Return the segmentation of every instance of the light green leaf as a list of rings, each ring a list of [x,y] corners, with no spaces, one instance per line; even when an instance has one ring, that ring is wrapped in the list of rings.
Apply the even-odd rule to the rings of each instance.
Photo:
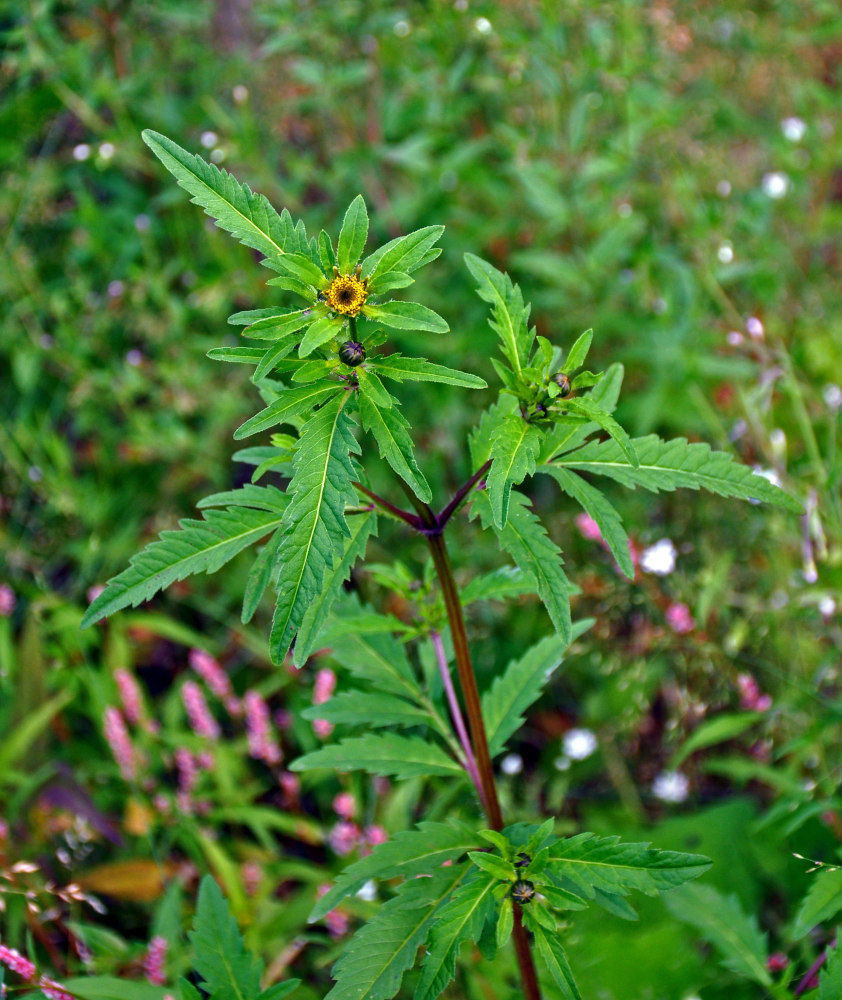
[[[384,294],[385,292],[409,286],[416,280],[404,272],[394,270],[380,274],[370,281],[367,289],[369,294],[376,295]]]
[[[495,936],[495,941],[498,949],[502,948],[508,941],[511,935],[513,927],[513,905],[511,899],[507,899],[501,902]]]
[[[491,440],[491,453],[492,465],[487,477],[487,487],[496,529],[501,528],[507,523],[509,500],[512,486],[520,484],[526,476],[534,474],[536,458],[541,442],[540,432],[518,416],[510,415],[493,432]]]
[[[143,130],[142,139],[185,190],[192,195],[191,200],[205,209],[206,213],[214,218],[218,226],[228,231],[241,242],[263,254],[268,266],[278,269],[282,258],[295,240],[294,227],[288,213],[280,217],[264,196],[252,192],[247,185],[241,184],[226,172],[187,152],[165,136],[151,130]]]
[[[815,926],[835,918],[842,909],[842,870],[838,869],[833,871],[819,871],[812,876],[812,883],[801,905],[793,927],[792,936],[797,940],[809,933]]]
[[[480,419],[479,425],[472,430],[469,436],[469,446],[473,468],[478,469],[489,459],[491,448],[491,439],[495,430],[511,415],[519,413],[517,401],[513,395],[506,393],[500,395],[497,401],[483,412]]]
[[[284,389],[280,391],[277,398],[265,408],[244,422],[234,433],[235,440],[240,440],[274,426],[289,422],[290,418],[294,417],[309,410],[333,396],[346,396],[342,386],[338,382],[325,380],[308,384],[299,388]]]
[[[829,949],[827,961],[819,976],[819,987],[817,1000],[838,1000],[842,995],[842,945],[840,939],[839,932],[837,931],[835,948]]]
[[[331,272],[333,267],[337,264],[335,252],[330,238],[326,231],[322,230],[319,235],[318,239],[319,257],[323,270],[327,275]]]
[[[482,600],[505,600],[525,594],[537,593],[537,583],[532,575],[524,572],[517,566],[503,566],[470,581],[463,589],[460,596],[463,607]]]
[[[257,382],[276,368],[280,368],[283,359],[287,357],[295,347],[296,337],[294,336],[290,339],[284,340],[275,344],[267,350],[263,358],[258,364],[253,375],[253,381]]]
[[[381,408],[391,408],[396,401],[389,393],[375,372],[361,368],[356,369],[358,379],[360,395],[369,397],[372,403]]]
[[[403,646],[389,634],[362,634],[344,629],[336,638],[328,627],[324,640],[332,646],[334,659],[356,676],[370,682],[377,690],[402,695],[416,695],[421,691],[414,676]]]
[[[300,713],[304,719],[323,719],[332,723],[363,725],[372,728],[380,728],[388,726],[410,726],[429,725],[431,721],[430,713],[412,703],[394,695],[356,691],[345,691],[324,704],[310,706]]]
[[[524,305],[522,294],[519,287],[513,284],[509,276],[477,256],[467,253],[464,258],[467,267],[479,284],[477,291],[481,298],[492,305],[493,320],[489,323],[500,337],[504,354],[515,372],[519,373],[528,360],[534,338],[528,327],[529,307]]]
[[[495,528],[501,547],[510,554],[523,572],[531,574],[536,579],[539,594],[565,647],[570,643],[572,636],[572,627],[570,615],[570,595],[574,591],[563,571],[561,552],[548,536],[539,519],[531,511],[526,497],[512,489],[507,524],[501,529]],[[494,525],[490,503],[486,493],[479,492],[472,506],[471,517],[479,514],[484,528]]]
[[[632,441],[640,464],[637,468],[631,465],[616,441],[593,442],[556,460],[558,464],[609,477],[632,489],[640,486],[653,492],[672,491],[677,488],[704,489],[721,496],[760,500],[776,504],[797,513],[802,511],[801,505],[793,498],[761,476],[754,474],[750,468],[739,464],[728,453],[712,451],[706,443],[689,443],[682,437],[664,443],[654,434]]]
[[[239,311],[231,315],[226,322],[231,325],[240,325],[247,326],[267,317],[274,317],[278,315],[278,311],[277,307],[266,307],[251,310]]]
[[[201,977],[200,987],[215,1000],[252,1000],[261,992],[262,962],[256,955],[246,951],[241,935],[220,888],[211,876],[205,876],[200,885],[197,910],[193,931],[188,935],[194,950],[193,966]]]
[[[85,1000],[163,1000],[168,991],[166,987],[154,986],[147,982],[102,975],[103,976],[88,976],[61,980],[60,985],[73,996]]]
[[[496,879],[505,881],[514,879],[514,868],[512,862],[506,860],[493,854],[481,851],[471,851],[468,855],[472,862],[479,868],[493,876]]]
[[[312,601],[305,613],[296,638],[293,660],[296,666],[301,666],[317,647],[321,635],[325,624],[344,583],[348,578],[355,563],[364,556],[369,538],[377,533],[377,517],[372,511],[353,515],[349,524],[350,534],[345,543],[344,553],[325,577],[321,594]]]
[[[338,239],[337,256],[337,265],[341,274],[347,275],[352,272],[363,251],[367,239],[369,224],[366,206],[362,195],[357,195],[350,205],[346,212]]]
[[[256,348],[241,346],[235,347],[226,347],[214,348],[207,352],[207,357],[214,360],[219,360],[231,363],[235,363],[258,364],[266,354],[267,348]]]
[[[544,434],[544,443],[539,460],[543,463],[550,461],[561,453],[580,446],[598,427],[593,421],[586,424],[561,422]],[[606,412],[611,413],[616,409],[624,375],[624,368],[620,363],[614,363],[604,372],[601,380],[585,398]]]
[[[735,896],[725,897],[710,886],[702,885],[687,885],[666,894],[664,898],[666,906],[675,917],[695,927],[706,941],[713,945],[721,955],[726,968],[767,988],[772,985],[772,979],[767,969],[768,943],[765,934],[760,931],[755,917],[746,915]]]
[[[639,465],[639,460],[632,442],[624,428],[610,415],[586,397],[566,399],[562,405],[567,412],[587,418],[607,433],[617,444],[630,464],[636,469]]]
[[[536,923],[532,927],[536,952],[538,957],[562,992],[566,1000],[583,1000],[576,984],[565,952],[557,936]]]
[[[179,522],[180,530],[163,531],[158,539],[132,558],[130,567],[109,581],[108,585],[89,607],[82,620],[83,629],[127,606],[137,606],[174,582],[199,572],[213,573],[242,550],[266,536],[282,523],[281,515],[265,511],[240,508],[227,510],[208,509],[201,521],[186,519]]]
[[[409,881],[400,886],[395,897],[387,902],[353,937],[332,970],[336,984],[324,1000],[388,1000],[396,995],[405,971],[413,966],[419,947],[424,943],[440,906],[450,895],[463,874],[457,867],[433,872],[431,877]]]
[[[589,352],[593,335],[593,331],[589,329],[582,334],[575,342],[571,348],[565,361],[562,370],[569,375],[583,366]]]
[[[217,493],[208,496],[199,501],[197,505],[198,509],[205,509],[211,507],[233,506],[246,507],[278,513],[283,513],[288,503],[288,497],[280,490],[273,486],[259,486],[252,484],[247,484],[240,488]]]
[[[325,577],[345,552],[345,539],[351,534],[343,511],[357,500],[353,483],[358,476],[350,455],[359,451],[351,430],[352,420],[344,410],[349,394],[343,393],[320,408],[305,424],[295,450],[292,479],[288,491],[291,502],[285,514],[286,529],[278,552],[279,575],[278,596],[270,639],[270,649],[275,662],[282,661],[310,605],[322,593]]]
[[[367,734],[363,736],[343,740],[338,743],[323,747],[299,758],[291,764],[291,770],[298,771],[327,768],[344,772],[363,770],[374,774],[402,778],[440,775],[451,776],[455,774],[464,775],[462,765],[446,754],[438,745],[417,737],[409,737],[392,734]]]
[[[274,560],[283,532],[283,527],[279,527],[260,552],[252,566],[245,586],[241,616],[241,620],[245,625],[252,619],[271,580]]]
[[[383,303],[366,305],[362,311],[368,318],[381,323],[391,328],[433,332],[439,334],[447,333],[449,329],[447,322],[436,312],[416,302],[388,301]]]
[[[454,977],[456,960],[463,944],[469,940],[478,941],[486,921],[493,913],[494,903],[491,893],[497,882],[484,873],[457,888],[450,900],[438,910],[435,921],[430,931],[428,947],[413,1000],[435,1000]]]
[[[305,357],[324,344],[338,336],[339,332],[346,323],[346,318],[341,316],[326,315],[319,319],[306,329],[299,346],[299,357]]]
[[[697,751],[737,737],[750,728],[763,716],[759,713],[753,712],[723,714],[706,721],[695,730],[671,759],[670,770],[676,770],[691,755]]]
[[[243,331],[243,335],[253,339],[274,341],[284,338],[290,334],[298,331],[308,324],[312,322],[315,317],[312,309],[302,309],[280,315],[276,315],[260,319],[250,325]]]
[[[432,493],[428,484],[417,464],[414,455],[412,439],[408,431],[409,425],[396,406],[382,410],[371,396],[365,381],[360,381],[359,407],[362,423],[365,430],[372,435],[377,443],[380,454],[413,491],[422,502],[429,502],[432,498]]]
[[[287,253],[278,260],[279,268],[298,281],[316,290],[325,288],[329,285],[329,281],[316,264],[305,253]]]
[[[424,359],[403,357],[397,354],[385,356],[377,356],[369,361],[371,369],[383,376],[401,382],[405,380],[437,382],[477,389],[487,388],[487,383],[480,377],[431,363]]]
[[[377,276],[395,271],[410,273],[425,263],[424,258],[432,246],[440,237],[444,231],[444,227],[439,225],[425,227],[407,235],[394,239],[375,251],[364,260],[362,266],[362,275],[370,279],[370,287]]]
[[[477,835],[465,824],[457,820],[445,822],[421,821],[415,829],[398,833],[382,844],[375,846],[371,854],[351,864],[340,874],[332,888],[317,901],[308,921],[314,923],[339,904],[344,898],[357,892],[365,883],[374,878],[382,880],[397,878],[413,879],[416,875],[433,873],[446,862],[455,862],[469,850],[477,846]]]
[[[312,305],[317,296],[317,290],[313,285],[288,275],[282,275],[268,280],[267,285],[280,288],[291,292],[300,298]]]
[[[635,572],[629,548],[629,540],[623,527],[621,518],[616,510],[600,492],[580,477],[568,469],[556,464],[538,466],[538,471],[552,476],[564,492],[577,501],[583,509],[596,523],[600,530],[603,539],[608,546],[618,565],[628,579],[633,580]]]

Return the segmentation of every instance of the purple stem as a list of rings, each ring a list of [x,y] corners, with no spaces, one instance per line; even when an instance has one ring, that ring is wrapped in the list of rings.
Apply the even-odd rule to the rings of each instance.
[[[452,680],[441,636],[438,631],[432,630],[431,638],[447,699],[457,735],[465,756],[465,766],[477,790],[484,809],[485,801],[481,783],[469,737],[464,722]]]
[[[807,971],[794,992],[794,996],[798,997],[806,990],[816,985],[815,978],[818,972],[828,957],[829,951],[836,946],[836,938],[830,944],[815,961]]]
[[[451,500],[438,516],[438,525],[442,530],[449,520],[476,484],[480,481],[491,466],[491,460],[488,460],[457,491]]]

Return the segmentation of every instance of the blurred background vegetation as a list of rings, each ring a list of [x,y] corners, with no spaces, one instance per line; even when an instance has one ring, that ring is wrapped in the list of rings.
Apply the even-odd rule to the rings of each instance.
[[[225,730],[212,770],[198,770],[198,805],[177,802],[179,748],[205,752],[181,705],[191,647],[221,660],[238,696],[257,690],[275,713],[287,761],[319,740],[298,711],[311,703],[315,671],[332,669],[328,656],[301,672],[271,670],[266,643],[269,607],[244,629],[237,613],[248,564],[174,588],[147,606],[83,634],[77,628],[88,594],[207,493],[249,480],[230,435],[258,402],[246,372],[207,360],[210,347],[234,342],[229,313],[282,302],[252,255],[214,227],[169,179],[139,139],[148,126],[209,157],[308,224],[334,232],[351,197],[365,194],[377,242],[430,223],[445,223],[444,255],[425,271],[414,296],[448,318],[453,333],[423,343],[427,357],[494,379],[492,334],[461,259],[466,249],[486,257],[521,284],[539,331],[562,345],[594,327],[593,365],[621,362],[627,371],[619,417],[631,431],[704,439],[775,477],[805,502],[806,517],[689,494],[613,496],[643,554],[660,541],[668,559],[629,584],[551,491],[533,490],[581,590],[573,615],[597,617],[526,726],[501,778],[508,815],[560,815],[560,830],[590,829],[708,854],[717,864],[705,880],[770,935],[753,948],[787,954],[773,978],[801,976],[831,935],[822,926],[842,905],[797,917],[816,876],[793,852],[828,863],[839,859],[842,547],[839,440],[842,369],[842,16],[835,2],[646,2],[265,0],[33,3],[3,3],[0,132],[3,329],[0,339],[0,866],[6,873],[4,942],[31,949],[56,973],[91,969],[140,976],[150,937],[168,941],[167,982],[183,967],[183,926],[199,873],[214,871],[276,978],[291,968],[308,983],[297,996],[322,997],[344,928],[374,905],[356,898],[327,928],[303,923],[316,892],[363,843],[362,828],[397,832],[423,813],[461,808],[411,781],[396,787],[322,775],[298,789],[285,770],[248,757],[244,724],[211,703]],[[584,995],[619,1000],[763,997],[764,987],[706,960],[700,933],[657,906],[638,924],[577,919],[568,941]],[[471,472],[464,437],[491,394],[402,385],[434,494],[442,499]],[[536,601],[482,608],[470,621],[483,681],[550,627]],[[498,564],[497,546],[462,518],[453,545],[462,578]],[[138,757],[131,781],[112,758],[103,723],[105,709],[122,704]],[[424,551],[395,530],[368,552],[384,563],[398,547],[409,578],[423,574]],[[367,600],[402,614],[403,600],[382,575],[359,573],[353,582]],[[452,996],[511,996],[476,972],[454,986]],[[72,881],[108,910],[52,894]],[[145,703],[133,720],[125,698],[133,679]],[[417,334],[395,340],[417,354]]]

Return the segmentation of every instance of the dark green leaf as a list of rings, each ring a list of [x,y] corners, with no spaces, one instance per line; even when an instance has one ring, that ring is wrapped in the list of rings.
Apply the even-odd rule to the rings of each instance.
[[[350,205],[345,214],[338,241],[337,254],[337,265],[341,274],[347,275],[352,272],[362,253],[367,239],[369,224],[366,206],[362,195],[357,195]]]
[[[388,301],[383,303],[366,305],[363,311],[366,316],[391,328],[433,332],[443,334],[449,332],[449,327],[445,320],[436,312],[416,302]]]
[[[374,774],[401,778],[424,776],[464,774],[462,765],[446,754],[438,745],[416,737],[409,737],[392,734],[369,734],[359,737],[346,739],[338,743],[324,747],[303,756],[291,764],[291,770],[296,771],[320,768],[329,768],[343,772],[364,770]]]
[[[291,418],[309,410],[333,396],[346,395],[338,382],[326,380],[309,384],[300,388],[282,389],[275,400],[265,408],[244,422],[234,433],[234,439],[239,440],[275,426],[288,422]]]

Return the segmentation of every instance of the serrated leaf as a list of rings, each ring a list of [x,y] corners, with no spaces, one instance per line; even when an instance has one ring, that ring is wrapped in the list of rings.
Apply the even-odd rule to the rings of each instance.
[[[828,958],[824,967],[820,972],[819,979],[818,1000],[838,1000],[842,995],[842,946],[840,942],[839,932],[837,932],[836,945],[832,948],[828,947]]]
[[[266,307],[251,310],[239,311],[228,317],[227,323],[231,325],[240,325],[247,326],[256,322],[261,319],[278,315],[278,311],[277,307]]]
[[[179,530],[168,530],[161,533],[160,538],[131,559],[130,567],[109,581],[104,591],[93,601],[82,619],[81,626],[85,628],[125,607],[138,605],[174,582],[200,572],[213,573],[244,549],[267,535],[282,523],[281,515],[267,511],[240,508],[227,510],[208,509],[203,515],[203,520],[185,519],[179,522]]]
[[[360,737],[346,739],[307,754],[292,763],[291,770],[299,771],[325,767],[344,772],[360,770],[383,776],[394,776],[399,778],[440,776],[465,775],[462,766],[442,750],[438,745],[416,737],[409,737],[392,734],[367,734]]]
[[[563,404],[566,411],[590,420],[607,433],[615,443],[619,446],[628,462],[636,469],[639,465],[639,460],[632,441],[625,430],[610,414],[603,410],[586,397],[566,399]]]
[[[278,268],[297,281],[315,290],[327,287],[329,283],[328,279],[305,252],[294,252],[286,254],[278,260]]]
[[[347,275],[352,272],[363,251],[367,239],[369,224],[366,206],[362,195],[357,195],[351,203],[345,214],[338,240],[337,253],[337,263],[340,273]]]
[[[251,567],[244,591],[241,619],[242,623],[247,624],[252,619],[271,580],[274,560],[279,546],[283,531],[282,527],[277,529],[273,535],[260,552]]]
[[[537,584],[532,574],[524,573],[518,566],[503,566],[470,581],[463,589],[460,595],[461,602],[464,607],[481,600],[504,600],[526,594],[537,593]]]
[[[247,484],[238,489],[225,491],[207,496],[198,502],[197,507],[203,509],[211,507],[234,506],[246,507],[279,513],[283,513],[288,503],[288,497],[280,490],[273,486],[258,486],[251,484]]]
[[[370,281],[367,289],[369,294],[376,295],[384,294],[385,292],[409,286],[416,281],[410,275],[400,271],[393,270],[379,274]]]
[[[712,451],[707,443],[688,444],[684,437],[665,442],[653,434],[632,441],[640,464],[633,468],[616,441],[592,442],[557,459],[555,463],[611,478],[632,489],[640,486],[653,492],[672,491],[677,488],[704,489],[721,496],[766,501],[798,513],[802,510],[801,505],[793,498],[761,476],[754,474],[751,469],[738,463],[728,453]]]
[[[362,276],[370,278],[370,284],[378,275],[394,271],[409,273],[423,265],[425,256],[444,231],[444,226],[437,225],[425,227],[409,234],[394,239],[376,250],[362,262]]]
[[[473,863],[480,869],[491,875],[496,879],[505,881],[514,879],[514,871],[513,864],[509,861],[490,853],[478,851],[469,852],[468,856]]]
[[[291,292],[312,305],[317,295],[317,290],[310,284],[285,274],[268,280],[267,285],[280,288]]]
[[[142,139],[184,189],[192,195],[192,201],[204,208],[205,212],[216,220],[216,224],[229,232],[241,242],[263,254],[267,265],[277,269],[294,237],[294,228],[287,212],[281,217],[263,195],[253,193],[247,185],[241,184],[225,171],[184,150],[165,136],[151,130],[143,130]]]
[[[243,336],[253,339],[272,341],[282,339],[300,330],[315,318],[312,309],[303,309],[259,319],[247,327],[243,332]]]
[[[349,523],[350,534],[345,543],[344,553],[326,576],[320,594],[311,603],[305,613],[296,638],[293,661],[296,666],[301,666],[316,648],[325,624],[344,583],[349,577],[354,564],[364,556],[369,538],[377,533],[377,519],[374,511],[354,514]]]
[[[395,354],[386,356],[376,356],[369,361],[371,369],[383,376],[400,382],[407,380],[436,382],[477,389],[487,388],[487,383],[480,377],[435,364],[420,358],[408,358]]]
[[[524,305],[522,294],[519,287],[513,284],[509,276],[477,256],[467,253],[464,258],[467,267],[479,284],[477,291],[481,298],[492,305],[493,318],[491,325],[501,338],[504,354],[516,373],[520,373],[530,354],[534,337],[528,327],[529,307]]]
[[[275,662],[282,661],[311,603],[321,594],[325,578],[337,560],[342,558],[350,530],[345,519],[345,507],[355,503],[356,492],[352,484],[358,476],[351,456],[359,451],[351,430],[353,421],[344,410],[349,394],[343,394],[328,402],[307,421],[299,438],[294,455],[292,479],[288,491],[291,501],[285,513],[286,528],[278,553],[279,574],[277,602],[270,639],[270,649]]]
[[[412,703],[394,695],[356,691],[346,691],[325,703],[309,707],[300,713],[304,719],[323,719],[332,723],[362,725],[373,728],[381,728],[387,726],[411,726],[428,725],[431,721],[429,713]]]
[[[282,389],[275,400],[266,407],[240,425],[234,433],[235,440],[239,440],[275,426],[289,422],[291,418],[307,411],[334,396],[345,395],[343,388],[338,382],[325,380],[308,384],[299,388]]]
[[[577,501],[583,509],[596,523],[604,540],[624,575],[630,580],[634,580],[635,572],[629,548],[629,539],[623,527],[620,515],[602,494],[579,476],[560,465],[540,465],[538,471],[552,476],[564,492]]]
[[[301,980],[295,979],[291,979],[280,983],[276,983],[266,989],[258,996],[257,1000],[280,1000],[290,994],[301,984]]]
[[[229,363],[258,364],[266,354],[267,348],[256,348],[237,346],[235,347],[226,347],[214,348],[207,352],[207,357],[213,360],[221,360]]]
[[[833,918],[842,910],[842,868],[834,871],[820,871],[812,876],[812,882],[804,898],[794,923],[792,937],[797,940],[805,936],[812,928]]]
[[[332,635],[330,629],[324,639],[332,647],[334,659],[356,676],[368,681],[378,690],[396,694],[421,693],[403,646],[389,634],[362,634],[344,629],[336,636]]]
[[[570,615],[570,596],[573,590],[562,568],[561,552],[548,536],[538,517],[530,510],[527,498],[513,489],[510,498],[510,508],[506,525],[501,529],[494,527],[490,503],[484,492],[477,493],[472,507],[471,516],[479,515],[485,528],[493,526],[502,548],[510,554],[523,572],[533,574],[538,586],[538,592],[565,647],[569,644],[572,638],[572,627]]]
[[[306,329],[299,346],[299,357],[306,357],[319,347],[338,336],[339,332],[346,323],[345,317],[329,315],[322,317]]]
[[[584,364],[591,346],[593,331],[590,329],[581,334],[574,343],[569,352],[563,366],[563,371],[568,375],[580,368]]]
[[[253,381],[257,382],[276,369],[285,370],[284,360],[295,347],[296,339],[294,335],[291,339],[283,340],[269,348],[262,359],[258,364],[253,375]]]
[[[366,305],[363,312],[368,318],[395,329],[402,329],[431,332],[441,334],[449,333],[449,327],[446,321],[436,312],[418,303],[392,300],[383,303]]]
[[[420,976],[413,1000],[435,1000],[454,977],[456,960],[463,944],[467,941],[478,941],[485,923],[493,912],[494,902],[491,893],[497,882],[484,873],[457,888],[451,899],[438,910],[429,937],[428,950],[423,962]]]
[[[194,952],[193,964],[201,979],[201,987],[214,1000],[253,1000],[261,991],[260,983],[264,965],[256,955],[246,951],[237,923],[231,914],[222,891],[211,876],[205,876],[200,885],[194,929],[189,935]]]
[[[360,395],[368,396],[373,403],[379,407],[389,409],[396,401],[388,392],[376,373],[360,368],[357,373]]]
[[[372,878],[384,880],[400,877],[410,879],[419,874],[428,874],[435,871],[446,862],[454,862],[471,849],[477,846],[477,835],[464,823],[454,820],[446,822],[422,821],[412,830],[397,833],[385,843],[377,845],[369,856],[360,859],[349,866],[340,874],[332,888],[318,900],[307,921],[314,923],[335,907],[346,897],[355,893]]]
[[[478,469],[490,458],[491,439],[494,432],[509,415],[519,412],[516,399],[511,394],[501,394],[497,401],[482,413],[478,426],[473,429],[469,436],[469,447],[473,468]]]
[[[705,940],[714,946],[722,957],[724,967],[769,989],[772,979],[767,969],[768,943],[765,934],[760,931],[755,917],[746,915],[735,896],[725,897],[710,886],[688,885],[667,894],[664,898],[666,906],[674,916],[696,928]]]
[[[359,409],[362,423],[365,430],[372,435],[377,443],[380,455],[407,484],[421,501],[427,503],[432,499],[432,493],[428,484],[417,464],[414,455],[412,439],[408,431],[409,425],[396,406],[385,409],[378,406],[367,389],[365,382],[360,381]]]
[[[486,482],[496,528],[501,528],[505,525],[508,515],[509,499],[512,486],[520,484],[526,476],[534,474],[536,458],[541,442],[541,433],[518,416],[510,415],[492,433],[490,455],[492,463]]]
[[[64,979],[58,984],[73,997],[82,1000],[163,1000],[168,992],[165,987],[155,986],[148,982],[128,980],[114,976],[99,975]]]
[[[425,940],[440,906],[451,894],[455,885],[464,875],[458,868],[435,871],[430,878],[415,879],[400,886],[395,897],[383,905],[374,917],[355,934],[331,971],[336,984],[324,1000],[388,1000],[398,992],[404,972],[414,964],[418,948]]]
[[[495,678],[491,686],[482,696],[482,713],[485,724],[490,752],[492,757],[501,752],[510,736],[520,728],[524,721],[522,713],[539,698],[547,682],[562,661],[566,646],[558,635],[551,635],[540,641],[519,658],[511,661],[504,672]],[[578,623],[573,637],[582,633],[590,623],[586,621]]]
[[[696,855],[654,849],[645,843],[620,843],[618,836],[601,837],[591,833],[584,833],[558,841],[550,846],[547,871],[570,882],[588,898],[593,898],[596,889],[624,896],[634,889],[651,896],[668,889],[672,889],[704,873],[711,865],[709,859]]]
[[[323,269],[326,274],[330,273],[333,267],[337,264],[335,252],[330,238],[326,231],[322,230],[319,235],[318,240],[319,258]]]
[[[597,425],[592,422],[584,425],[561,422],[545,433],[540,459],[541,463],[546,463],[562,453],[578,447],[597,429]],[[586,397],[603,411],[611,413],[616,409],[624,375],[624,368],[620,363],[614,363],[604,372],[601,380]]]
[[[566,1000],[582,1000],[565,952],[556,935],[535,923],[532,928],[534,936],[535,949],[538,957],[560,989]]]

